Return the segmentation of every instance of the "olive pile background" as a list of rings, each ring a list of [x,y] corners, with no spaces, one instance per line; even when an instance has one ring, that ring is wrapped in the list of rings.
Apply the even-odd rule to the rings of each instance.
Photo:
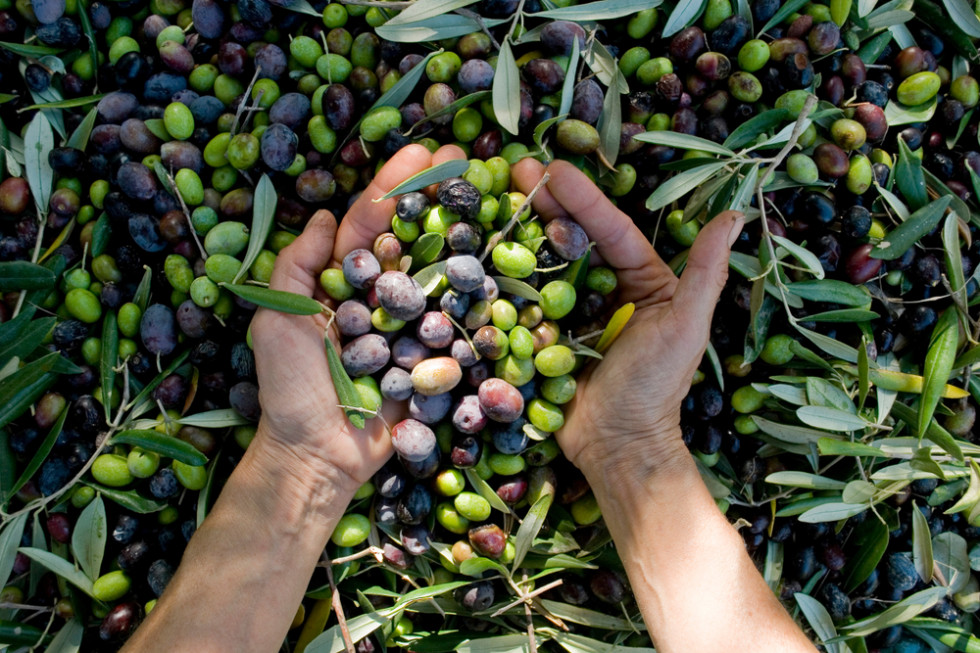
[[[732,205],[749,215],[712,328],[711,346],[682,409],[683,433],[719,506],[739,529],[769,583],[805,628],[831,651],[975,650],[980,568],[980,448],[973,443],[976,406],[978,243],[980,172],[975,65],[980,24],[967,0],[807,1],[754,0],[555,2],[546,0],[343,4],[298,0],[0,1],[0,508],[0,643],[62,651],[116,650],[163,591],[189,540],[252,436],[260,412],[248,326],[278,254],[320,207],[342,216],[382,163],[408,143],[461,145],[471,161],[458,175],[481,196],[474,219],[453,230],[441,210],[396,216],[369,256],[391,271],[409,254],[413,274],[442,255],[431,247],[438,232],[455,252],[478,252],[523,199],[510,191],[510,166],[526,156],[570,159],[601,185],[678,272],[701,223]],[[333,559],[361,555],[333,567],[359,652],[397,646],[420,651],[527,649],[527,618],[518,596],[561,580],[534,601],[533,622],[541,648],[579,653],[610,643],[625,651],[651,646],[589,488],[547,435],[552,411],[530,430],[494,429],[465,435],[444,423],[425,469],[393,462],[359,493],[326,551]],[[343,650],[326,574],[318,569],[286,644],[288,650]],[[616,302],[608,274],[566,276],[578,292],[573,337],[603,329]],[[533,287],[574,268],[533,215],[522,219],[512,237],[534,255]],[[404,390],[404,379],[356,382],[363,402]],[[438,306],[464,323],[471,312],[449,297]],[[481,356],[499,354],[499,332],[485,331]],[[360,616],[370,608],[389,618],[373,631]],[[326,274],[321,284],[337,299],[341,281]],[[467,536],[467,513],[486,530]],[[543,389],[521,385],[524,402]],[[517,314],[527,299],[508,293]],[[464,384],[479,386],[484,364]]]

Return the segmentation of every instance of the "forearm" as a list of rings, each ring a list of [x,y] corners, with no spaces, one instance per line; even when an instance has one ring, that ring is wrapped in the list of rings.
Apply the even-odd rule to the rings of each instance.
[[[690,457],[683,452],[661,469],[642,469],[642,464],[587,474],[626,570],[634,593],[659,653],[683,652],[748,651],[782,653],[815,650],[782,607],[749,558],[740,537],[717,508]]]
[[[228,481],[211,513],[190,541],[177,572],[158,604],[126,646],[126,651],[273,651],[279,648],[329,536],[354,492],[326,469],[315,469],[259,433]]]

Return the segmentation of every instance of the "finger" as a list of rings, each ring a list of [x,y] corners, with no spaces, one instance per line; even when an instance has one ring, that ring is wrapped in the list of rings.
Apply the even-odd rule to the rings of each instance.
[[[362,248],[371,249],[375,238],[380,234],[390,229],[391,219],[395,212],[396,199],[392,198],[377,203],[372,200],[382,197],[406,179],[429,167],[433,157],[425,147],[413,143],[403,148],[385,164],[347,213],[339,228],[337,235],[334,260],[339,263],[347,253],[355,249]]]
[[[551,178],[535,195],[532,205],[546,221],[561,216],[570,216],[577,221],[596,244],[596,249],[606,263],[620,271],[620,299],[625,302],[644,300],[655,303],[671,297],[676,278],[671,269],[662,261],[644,235],[628,216],[613,205],[598,187],[583,173],[566,161],[553,161],[546,170]],[[525,159],[517,164],[512,172],[519,190],[527,194],[531,192],[545,171],[529,159]]]
[[[437,150],[432,156],[432,165],[434,166],[451,160],[467,158],[465,152],[459,146],[453,145],[444,145]]]
[[[690,250],[685,269],[681,276],[674,294],[674,309],[684,323],[694,325],[709,325],[720,294],[726,283],[731,245],[738,236],[744,224],[744,215],[736,211],[725,211],[714,218],[701,230]]]
[[[300,294],[312,297],[318,286],[318,276],[330,259],[338,229],[334,216],[328,210],[319,210],[311,219],[301,235],[279,253],[276,260],[269,287],[273,289]]]

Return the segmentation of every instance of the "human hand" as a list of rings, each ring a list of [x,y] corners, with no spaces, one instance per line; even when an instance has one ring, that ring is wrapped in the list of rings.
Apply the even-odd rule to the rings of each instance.
[[[323,336],[329,320],[325,315],[297,316],[260,308],[251,324],[262,410],[257,436],[279,453],[271,464],[295,465],[310,482],[333,480],[352,493],[372,476],[392,454],[390,439],[380,419],[368,419],[364,430],[352,427],[339,405],[326,361]],[[373,202],[407,178],[445,159],[459,157],[459,148],[444,148],[434,155],[420,145],[412,145],[402,149],[381,170],[346,215],[339,227],[330,211],[317,211],[301,235],[279,253],[269,288],[301,294],[331,304],[318,282],[320,272],[327,267],[340,268],[345,255],[358,247],[371,250],[376,236],[389,230],[396,199]],[[383,416],[391,424],[400,407],[387,403]],[[330,339],[335,346],[339,343],[336,327],[330,328]]]
[[[679,280],[628,216],[614,206],[584,174],[567,162],[555,161],[546,168],[552,179],[534,196],[533,207],[545,221],[561,216],[573,217],[596,243],[595,250],[605,263],[617,270],[619,303],[634,302],[637,310],[618,339],[599,362],[579,376],[576,397],[567,408],[565,426],[555,435],[566,456],[592,480],[621,478],[621,472],[648,473],[689,458],[680,436],[680,406],[706,347],[714,308],[726,280],[731,243],[737,238],[745,218],[740,213],[725,210],[704,226],[691,249],[685,269]],[[534,159],[524,159],[511,170],[518,189],[527,194],[538,183],[546,169]]]

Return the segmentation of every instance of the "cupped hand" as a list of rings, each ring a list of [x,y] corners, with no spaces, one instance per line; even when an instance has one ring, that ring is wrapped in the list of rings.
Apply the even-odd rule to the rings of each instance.
[[[745,217],[734,211],[724,211],[704,226],[690,251],[685,270],[678,279],[629,216],[617,209],[581,171],[563,160],[549,164],[550,181],[534,196],[533,207],[545,221],[561,216],[572,217],[586,230],[602,260],[618,272],[618,303],[634,302],[637,311],[603,359],[580,374],[575,400],[567,407],[565,425],[556,435],[565,455],[592,480],[601,477],[614,480],[621,471],[654,471],[688,457],[680,436],[680,406],[706,347],[714,308],[727,277],[730,248],[741,229]],[[513,168],[513,180],[520,191],[527,193],[541,180],[546,168],[536,160],[524,159]]]
[[[348,421],[338,402],[326,361],[324,334],[329,322],[327,315],[297,316],[260,308],[253,319],[252,329],[262,413],[256,438],[264,438],[282,458],[269,463],[295,465],[300,473],[343,484],[350,493],[370,478],[392,454],[390,439],[380,419],[368,419],[364,429],[356,429]],[[389,230],[396,199],[373,202],[412,175],[449,158],[462,158],[462,151],[454,147],[443,148],[434,155],[422,146],[412,145],[402,149],[378,173],[338,226],[333,214],[325,210],[316,212],[301,235],[279,253],[269,288],[305,295],[330,304],[318,281],[321,271],[329,266],[339,268],[345,255],[358,247],[371,250],[376,236]],[[400,407],[388,404],[384,417],[391,425]],[[330,328],[330,341],[336,346],[339,341],[335,327]]]

